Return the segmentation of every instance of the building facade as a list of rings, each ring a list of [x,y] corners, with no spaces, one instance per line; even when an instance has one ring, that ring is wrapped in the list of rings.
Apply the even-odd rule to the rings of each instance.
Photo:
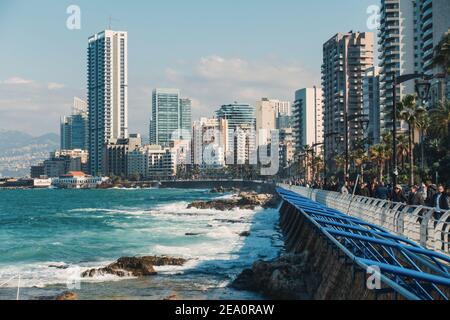
[[[74,98],[74,104],[71,116],[66,116],[61,118],[60,131],[60,135],[61,139],[60,148],[64,150],[79,149],[84,150],[88,150],[88,115],[86,102],[78,98]]]
[[[323,114],[322,91],[320,88],[313,87],[315,88],[306,88],[296,91],[295,96],[295,100],[293,108],[293,132],[296,150],[301,153],[305,146],[312,146],[316,145],[316,150],[321,150],[322,146],[317,144],[323,143]]]
[[[226,105],[222,105],[218,111],[216,111],[216,115],[219,120],[227,120],[228,126],[228,147],[226,153],[226,158],[231,159],[227,163],[234,160],[233,153],[235,149],[234,142],[235,142],[234,135],[238,128],[244,126],[244,127],[248,126],[252,127],[254,132],[256,128],[256,112],[255,107],[248,104],[240,104],[236,102],[235,103]]]
[[[228,151],[229,146],[228,139],[228,120],[215,118],[201,118],[201,119],[193,123],[192,154],[193,164],[202,167],[221,167],[225,166],[225,156]]]
[[[381,0],[381,9],[380,26],[378,36],[379,51],[380,97],[380,124],[382,132],[392,130],[393,120],[393,78],[401,75],[415,73],[416,69],[415,63],[414,32],[414,1],[408,0]],[[413,94],[415,90],[413,81],[408,81],[398,86],[396,94],[398,102],[405,94]],[[403,123],[398,123],[398,130],[406,130],[406,125]]]
[[[377,67],[373,67],[366,70],[363,80],[363,112],[369,120],[369,124],[365,136],[368,140],[369,145],[374,144],[380,143],[381,139],[381,129],[380,106],[380,97],[379,72]]]
[[[231,157],[227,157],[227,165],[256,165],[258,160],[257,156],[257,144],[255,130],[253,124],[240,124],[237,128],[233,136],[234,143],[233,144],[233,162],[229,161]]]
[[[291,103],[287,101],[282,101],[264,98],[256,103],[255,113],[256,119],[256,130],[260,130],[262,129],[269,130],[273,130],[277,128],[277,118],[281,116],[291,116]]]
[[[74,158],[70,156],[61,156],[57,157],[53,156],[43,162],[44,170],[44,176],[50,178],[54,178],[59,177],[66,174],[71,171],[81,171],[82,167],[81,158]]]
[[[130,152],[128,154],[127,168],[129,175],[137,175],[144,179],[151,180],[158,180],[171,178],[176,175],[176,167],[175,154],[168,148],[164,148],[158,145],[148,145]]]
[[[431,85],[429,107],[434,107],[450,93],[447,89],[448,78],[445,79],[443,70],[433,64],[434,50],[444,36],[450,29],[450,1],[446,0],[415,0],[414,5],[415,10],[414,14],[415,36],[415,65],[417,73],[423,73],[433,78]]]
[[[110,140],[121,139],[126,139],[128,136],[128,62],[127,33],[122,31],[105,30],[90,37],[88,47],[88,101],[89,123],[89,168],[90,173],[97,176],[105,174],[105,157],[106,145]]]
[[[172,138],[172,135],[180,130],[181,126],[180,119],[181,121],[180,102],[180,93],[178,89],[154,89],[152,95],[152,108],[150,124],[150,144],[168,147]]]
[[[179,138],[181,140],[189,140],[191,139],[192,123],[192,101],[189,99],[185,98],[181,98],[180,101],[180,115],[179,113],[180,118],[179,122],[180,124],[181,134]]]
[[[364,132],[360,117],[363,117],[363,98],[362,85],[363,77],[367,69],[373,67],[374,36],[371,32],[361,33],[358,32],[352,33],[340,33],[334,36],[324,44],[323,49],[322,81],[323,93],[324,125],[324,136],[326,159],[329,160],[336,154],[343,154],[345,150],[344,138],[348,135],[349,147],[356,141],[364,138]],[[335,137],[341,137],[340,141]]]
[[[127,170],[128,166],[127,162],[128,158],[127,157],[128,153],[138,149],[142,147],[142,142],[141,138],[139,134],[132,134],[126,139],[116,139],[110,140],[106,147],[106,174],[109,176],[125,177],[129,177],[130,175]]]
[[[280,130],[280,134],[279,163],[282,168],[286,168],[290,166],[294,161],[296,147],[295,149],[295,142],[293,128],[285,128]]]

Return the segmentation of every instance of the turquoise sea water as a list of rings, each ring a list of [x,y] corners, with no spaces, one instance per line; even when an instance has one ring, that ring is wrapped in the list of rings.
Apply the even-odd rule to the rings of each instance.
[[[259,258],[269,259],[275,257],[282,248],[282,240],[277,229],[278,213],[274,210],[236,210],[224,212],[213,210],[187,209],[187,205],[194,200],[211,199],[218,196],[206,190],[158,189],[144,189],[128,190],[115,189],[111,190],[0,190],[0,285],[14,277],[11,281],[0,287],[0,299],[15,299],[20,274],[21,299],[48,298],[69,288],[78,293],[81,298],[90,299],[160,299],[175,293],[181,297],[206,299],[213,298],[259,298],[251,293],[237,292],[227,288],[227,284],[240,272]],[[79,274],[86,269],[104,266],[120,257],[137,255],[167,255],[186,258],[190,260],[184,267],[159,267],[157,276],[139,279],[120,279],[112,276],[100,277],[88,280],[79,278]],[[240,232],[250,230],[250,237],[239,237]],[[197,234],[189,237],[186,233]]]

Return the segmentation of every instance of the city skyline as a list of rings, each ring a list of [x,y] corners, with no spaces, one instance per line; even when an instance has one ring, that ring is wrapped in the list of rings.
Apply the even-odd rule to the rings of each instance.
[[[5,42],[11,45],[0,54],[3,61],[9,61],[0,80],[0,91],[4,97],[0,102],[0,109],[3,115],[0,125],[2,129],[16,129],[37,135],[49,132],[58,132],[57,121],[49,125],[43,123],[41,113],[46,113],[45,118],[58,118],[68,112],[73,96],[86,97],[85,65],[85,44],[89,36],[107,28],[109,15],[113,29],[127,31],[130,35],[129,100],[130,132],[139,132],[145,135],[148,131],[148,115],[151,109],[151,93],[154,88],[163,87],[179,88],[192,102],[193,120],[205,115],[211,116],[220,105],[235,101],[252,104],[263,97],[293,101],[293,92],[300,88],[316,85],[320,82],[320,47],[322,38],[328,38],[338,30],[343,31],[356,28],[362,31],[367,29],[366,23],[369,16],[366,12],[372,1],[351,1],[339,5],[332,1],[325,1],[319,4],[309,4],[287,1],[282,4],[268,1],[260,4],[257,18],[251,15],[251,3],[237,5],[196,3],[189,7],[182,3],[158,4],[150,13],[160,25],[155,32],[147,19],[130,19],[146,5],[126,7],[116,4],[111,5],[108,13],[98,10],[101,5],[78,1],[81,10],[81,30],[68,30],[65,25],[69,3],[63,2],[51,8],[44,0],[40,8],[30,10],[22,1],[3,1],[0,5],[1,24],[8,24],[8,34],[4,34]],[[156,13],[160,10],[174,8],[186,9],[194,18],[199,4],[204,6],[202,15],[210,18],[193,22],[171,25]],[[17,33],[30,26],[30,15],[42,17],[42,22],[33,27],[33,32],[23,32],[24,41],[14,41]],[[34,32],[56,40],[43,48],[37,46]],[[308,11],[327,16],[329,23],[325,26],[314,22],[308,15]],[[359,7],[360,15],[351,14],[344,9]],[[226,24],[226,15],[237,19],[237,24]],[[304,19],[293,19],[292,10],[297,9],[298,15]],[[21,13],[17,15],[2,15],[13,10]],[[284,18],[272,20],[260,19],[278,16]],[[315,29],[314,33],[307,31],[312,23]],[[173,44],[165,40],[171,37],[176,40]],[[29,46],[35,46],[32,55]],[[156,32],[164,27],[164,32]]]

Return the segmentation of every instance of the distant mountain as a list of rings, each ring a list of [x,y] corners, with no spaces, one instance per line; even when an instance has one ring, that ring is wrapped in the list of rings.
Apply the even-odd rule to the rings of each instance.
[[[19,177],[28,176],[29,174],[30,167],[39,163],[48,158],[50,152],[56,151],[59,147],[60,141],[58,134],[51,133],[36,137],[23,132],[16,131],[0,130],[0,177]]]

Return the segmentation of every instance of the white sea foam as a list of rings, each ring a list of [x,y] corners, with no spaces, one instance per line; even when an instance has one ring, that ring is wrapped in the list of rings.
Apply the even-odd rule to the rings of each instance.
[[[273,243],[280,244],[272,239],[275,234],[274,227],[276,223],[278,214],[275,210],[242,210],[236,209],[228,211],[192,209],[187,209],[188,202],[181,201],[162,205],[145,210],[141,208],[83,208],[70,210],[74,213],[88,213],[96,212],[106,215],[120,215],[129,216],[126,222],[118,219],[107,223],[108,225],[135,232],[148,233],[160,239],[169,236],[173,244],[151,243],[144,249],[135,255],[163,255],[186,258],[188,262],[183,266],[168,266],[154,267],[159,274],[175,274],[198,268],[207,272],[214,272],[215,269],[224,271],[228,266],[250,264],[259,257],[274,257],[278,252],[272,247]],[[67,265],[63,262],[50,262],[11,266],[0,268],[0,283],[20,273],[22,286],[31,287],[41,287],[51,284],[64,284],[71,281],[87,281],[92,282],[115,281],[125,279],[115,276],[107,275],[86,279],[77,278],[84,270],[103,267],[107,265],[113,261],[103,261],[105,262],[85,263],[74,265]],[[137,226],[132,219],[138,219],[142,216],[152,216],[154,220],[144,221]],[[251,230],[251,237],[241,237],[240,233]],[[6,285],[12,287],[17,286],[17,281],[13,281]],[[186,233],[199,234],[186,237]]]
[[[14,279],[3,286],[4,287],[17,287],[20,275],[20,287],[34,287],[41,288],[51,284],[66,284],[69,286],[74,286],[78,283],[83,282],[93,282],[116,281],[126,279],[111,275],[97,275],[91,278],[81,278],[81,273],[87,269],[98,268],[108,265],[111,261],[102,262],[93,264],[86,263],[75,265],[68,265],[63,262],[45,262],[4,267],[0,268],[0,283],[12,278]]]

